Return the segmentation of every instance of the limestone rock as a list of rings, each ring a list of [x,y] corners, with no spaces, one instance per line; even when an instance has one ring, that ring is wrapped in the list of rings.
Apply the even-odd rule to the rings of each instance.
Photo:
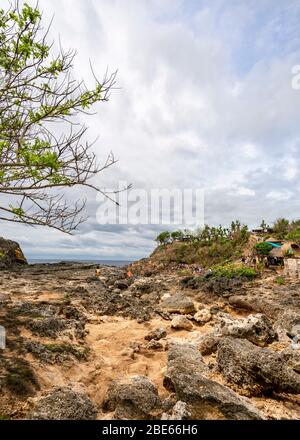
[[[163,350],[163,344],[158,341],[153,339],[153,340],[150,341],[146,346],[147,349],[154,350]]]
[[[197,324],[203,325],[211,320],[212,316],[209,310],[205,309],[201,309],[194,315],[194,319],[199,323]]]
[[[114,412],[114,418],[122,420],[146,419],[150,419],[154,417],[153,414],[160,407],[161,403],[156,386],[145,376],[132,376],[121,381],[115,382],[109,387],[106,398],[104,401],[102,406],[104,411]]]
[[[201,338],[199,345],[199,350],[202,355],[209,355],[213,353],[217,352],[218,346],[219,343],[222,338],[220,334],[212,332],[205,335]]]
[[[277,332],[273,328],[272,323],[270,319],[266,316],[262,314],[257,314],[255,315],[250,315],[245,318],[233,320],[231,317],[221,317],[220,324],[218,329],[223,335],[227,336],[231,336],[237,338],[242,338],[247,339],[251,342],[259,346],[265,346],[277,340],[278,338]]]
[[[5,238],[0,237],[0,268],[8,268],[14,265],[26,265],[27,261],[18,243],[17,243],[13,241],[4,239]]]
[[[188,420],[191,415],[191,414],[187,409],[187,405],[186,403],[181,401],[177,401],[170,413],[163,413],[161,420]]]
[[[252,311],[253,309],[253,307],[250,300],[246,297],[242,295],[232,295],[228,300],[229,304],[233,307],[238,309],[242,309]]]
[[[28,417],[29,419],[40,420],[91,420],[96,418],[97,412],[97,408],[86,394],[74,391],[68,387],[56,387],[47,395],[39,400]]]
[[[164,385],[168,390],[176,393],[177,399],[187,404],[187,409],[193,419],[261,419],[262,417],[258,410],[245,399],[240,397],[230,389],[211,380],[205,377],[207,371],[207,367],[204,363],[201,355],[195,346],[184,344],[172,344],[169,350],[168,361],[168,365],[164,380]]]
[[[171,327],[174,329],[181,330],[192,330],[193,326],[190,320],[184,316],[180,315],[174,317],[171,323]]]
[[[167,336],[167,333],[165,328],[160,327],[158,328],[157,328],[148,333],[145,337],[145,340],[149,340],[147,341],[154,340],[159,340]]]
[[[193,313],[196,311],[194,303],[188,298],[181,293],[178,293],[174,295],[167,298],[160,303],[160,308],[170,313],[174,313],[185,314]]]
[[[277,327],[282,328],[287,333],[289,337],[294,338],[292,337],[299,336],[300,338],[300,314],[298,311],[288,310],[280,314],[275,324],[276,326]]]
[[[262,393],[279,392],[283,392],[296,394],[300,393],[300,375],[295,372],[288,364],[281,354],[266,348],[260,348],[246,340],[238,339],[230,337],[226,337],[219,342],[217,360],[219,369],[227,381],[238,385],[249,392],[253,395],[259,395]]]

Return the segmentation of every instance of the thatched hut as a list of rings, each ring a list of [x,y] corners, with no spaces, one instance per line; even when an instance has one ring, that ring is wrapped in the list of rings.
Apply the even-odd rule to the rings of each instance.
[[[275,245],[274,246],[273,248],[270,252],[268,256],[268,264],[271,265],[284,265],[284,260],[287,258],[300,258],[300,246],[296,243],[291,241],[282,243],[280,246],[278,242],[272,241],[269,239],[266,241]]]

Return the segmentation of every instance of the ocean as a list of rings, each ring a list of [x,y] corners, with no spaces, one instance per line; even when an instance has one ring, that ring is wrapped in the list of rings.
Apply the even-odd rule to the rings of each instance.
[[[33,258],[33,259],[28,258],[28,263],[31,264],[53,264],[63,262],[71,262],[78,263],[95,264],[112,266],[116,266],[121,267],[129,264],[132,263],[132,259],[131,261],[127,260],[90,260],[68,259],[37,259]]]

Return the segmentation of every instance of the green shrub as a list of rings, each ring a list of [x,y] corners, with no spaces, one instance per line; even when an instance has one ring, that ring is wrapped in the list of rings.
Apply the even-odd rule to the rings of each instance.
[[[216,277],[232,278],[245,277],[249,279],[253,279],[257,276],[257,272],[252,268],[250,268],[246,266],[238,266],[229,263],[229,264],[222,265],[216,266],[212,269],[213,271],[213,276]]]

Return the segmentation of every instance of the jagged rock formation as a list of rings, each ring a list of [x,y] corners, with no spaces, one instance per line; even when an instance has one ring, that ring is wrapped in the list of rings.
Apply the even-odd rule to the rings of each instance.
[[[164,385],[167,389],[175,392],[177,399],[187,404],[187,409],[190,413],[193,419],[213,419],[213,418],[250,420],[263,418],[259,411],[248,402],[240,397],[230,389],[206,377],[207,369],[202,357],[195,346],[184,344],[174,344],[169,348],[168,361],[168,366],[164,381]]]
[[[10,240],[7,240],[2,237],[0,237],[0,269],[6,268],[10,267],[14,265],[23,265],[28,263],[18,243],[15,242]]]
[[[295,394],[300,394],[300,375],[289,366],[281,353],[274,352],[267,348],[258,348],[249,341],[226,337],[218,345],[218,366],[224,376],[228,381],[236,384],[254,395],[267,394],[275,392],[283,392]]]

